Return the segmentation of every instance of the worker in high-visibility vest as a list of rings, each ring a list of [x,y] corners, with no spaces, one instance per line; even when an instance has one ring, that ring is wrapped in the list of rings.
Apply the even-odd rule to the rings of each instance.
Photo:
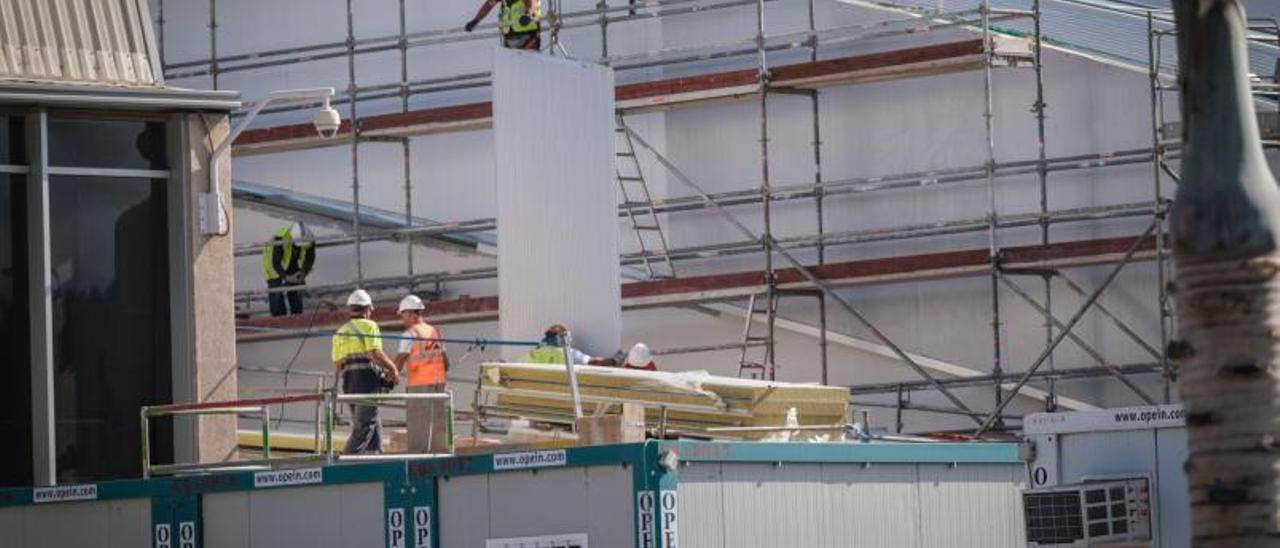
[[[304,286],[306,278],[312,270],[315,262],[315,243],[312,235],[303,222],[299,221],[275,232],[271,241],[262,248],[262,263],[264,278],[269,289]],[[304,312],[302,291],[298,290],[271,291],[268,296],[271,316],[282,316],[288,314],[299,315]]]
[[[371,319],[373,303],[370,295],[364,289],[357,289],[347,298],[350,320],[338,329],[333,338],[331,358],[337,374],[342,380],[342,391],[347,394],[375,394],[387,392],[398,383],[399,375],[394,362],[383,352],[380,328]],[[352,427],[343,454],[381,453],[381,426],[377,407],[373,405],[352,404],[350,408],[352,419]]]
[[[424,321],[425,305],[419,297],[409,294],[400,301],[398,311],[405,329],[394,361],[398,369],[407,375],[406,393],[444,393],[446,389],[446,372],[450,366],[440,332],[434,327]],[[406,405],[406,420],[408,428],[408,445],[410,453],[445,453],[451,444],[452,427],[448,422],[447,400],[407,400]]]
[[[501,4],[499,16],[499,27],[502,37],[502,44],[505,48],[537,51],[541,49],[540,32],[541,7],[540,0],[485,0],[473,19],[467,22],[464,27],[467,32],[471,32],[488,15],[495,5]]]
[[[563,324],[553,324],[546,329],[542,341],[533,349],[519,360],[520,363],[549,364],[565,365],[565,350],[561,347],[560,336],[568,330]],[[591,356],[576,348],[568,348],[575,365],[615,366],[618,362],[610,357],[597,357]]]

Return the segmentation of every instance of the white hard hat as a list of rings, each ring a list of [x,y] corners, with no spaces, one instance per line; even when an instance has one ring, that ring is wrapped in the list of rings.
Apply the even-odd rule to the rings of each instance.
[[[409,294],[402,299],[399,304],[397,313],[402,313],[406,311],[420,311],[425,310],[425,306],[422,300],[415,295]]]
[[[369,293],[362,289],[357,289],[349,295],[346,304],[349,306],[372,306],[373,302]]]
[[[643,367],[652,361],[652,354],[649,348],[646,344],[641,342],[634,345],[628,353],[625,362],[626,364],[635,367]]]
[[[311,232],[303,221],[295,221],[290,228],[291,237],[295,240],[308,240],[312,238]]]

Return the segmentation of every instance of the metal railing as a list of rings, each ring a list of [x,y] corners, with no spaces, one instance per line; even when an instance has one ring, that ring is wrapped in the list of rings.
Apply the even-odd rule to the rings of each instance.
[[[325,389],[315,394],[213,402],[144,406],[140,409],[142,469],[144,479],[152,476],[214,471],[241,470],[265,470],[280,465],[294,465],[312,463],[331,463],[356,460],[384,460],[435,457],[454,454],[454,402],[452,392],[423,393],[344,394],[332,389]],[[446,400],[445,436],[448,442],[447,453],[412,453],[343,455],[334,450],[334,427],[337,408],[340,404],[383,406],[411,400]],[[208,463],[203,462],[159,464],[151,462],[150,453],[151,440],[150,427],[152,419],[164,417],[211,415],[227,415],[241,416],[245,414],[256,415],[261,419],[262,457],[254,459]],[[273,458],[271,452],[271,436],[272,432],[270,407],[277,404],[315,402],[316,411],[315,444],[311,454]]]

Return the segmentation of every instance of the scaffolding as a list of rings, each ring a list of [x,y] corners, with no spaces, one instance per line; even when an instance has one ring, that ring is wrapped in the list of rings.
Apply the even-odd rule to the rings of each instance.
[[[894,394],[898,417],[905,410],[965,416],[975,421],[977,434],[1007,427],[1005,408],[1029,382],[1045,382],[1045,409],[1056,410],[1058,380],[1113,377],[1146,403],[1169,402],[1176,375],[1166,353],[1172,319],[1168,309],[1166,236],[1163,223],[1168,204],[1162,179],[1177,179],[1170,163],[1179,157],[1177,141],[1167,137],[1164,93],[1171,90],[1161,39],[1172,32],[1164,11],[1087,5],[1146,19],[1152,118],[1152,143],[1149,149],[1103,151],[1075,156],[1049,157],[1046,145],[1047,107],[1044,92],[1042,3],[1082,4],[1082,0],[1029,0],[1029,9],[1000,8],[980,0],[975,8],[948,12],[880,2],[845,1],[902,14],[900,19],[822,30],[817,29],[815,0],[807,0],[807,31],[772,36],[765,33],[766,0],[670,0],[612,5],[603,0],[593,9],[560,14],[558,2],[551,4],[547,19],[552,47],[562,49],[561,30],[598,26],[601,38],[598,61],[620,71],[735,58],[754,58],[754,94],[758,103],[760,182],[756,190],[707,193],[625,123],[620,128],[645,151],[695,195],[649,200],[652,215],[713,208],[735,224],[745,236],[743,240],[661,250],[666,263],[743,254],[763,255],[761,297],[764,301],[763,376],[776,379],[777,300],[789,291],[779,287],[775,257],[782,257],[807,280],[805,295],[817,295],[822,384],[828,384],[827,300],[832,299],[921,377],[919,381],[852,386],[851,396]],[[770,54],[795,50],[806,51],[810,62],[818,63],[820,47],[946,28],[967,30],[980,35],[986,161],[981,165],[877,177],[827,180],[822,169],[821,93],[818,87],[778,86],[771,75]],[[402,277],[367,279],[360,265],[353,283],[309,288],[312,292],[339,292],[358,286],[379,289],[433,287],[440,296],[446,283],[494,277],[497,269],[487,267],[455,272],[415,272],[414,247],[421,237],[493,230],[496,219],[479,219],[425,227],[417,226],[413,213],[412,145],[409,135],[366,135],[357,107],[361,103],[398,97],[401,114],[409,114],[412,96],[486,87],[490,74],[481,72],[411,81],[408,66],[410,49],[492,38],[493,25],[481,27],[483,33],[469,34],[454,29],[409,33],[403,0],[399,0],[399,31],[396,35],[362,39],[356,37],[353,0],[346,0],[347,35],[344,41],[232,55],[219,56],[217,0],[209,0],[210,58],[164,65],[167,78],[209,76],[216,88],[221,74],[327,59],[347,59],[348,90],[333,103],[349,105],[352,194],[351,235],[326,239],[320,246],[353,246],[358,266],[363,242],[402,240],[406,248],[407,274]],[[827,264],[826,251],[832,246],[978,232],[987,234],[987,275],[990,279],[992,355],[990,374],[941,380],[920,366],[812,270]],[[1126,248],[1103,282],[1091,291],[1056,268],[1007,267],[999,235],[1009,228],[1038,227],[1040,244],[1048,249],[1052,224],[1118,218],[1149,218],[1149,227]],[[976,182],[985,184],[988,211],[980,218],[876,230],[829,232],[825,223],[824,202],[828,197]],[[616,24],[754,5],[756,28],[752,39],[673,48],[623,55],[609,52],[609,30]],[[1051,173],[1094,169],[1151,163],[1154,182],[1152,201],[1056,210],[1048,203]],[[359,168],[361,143],[395,143],[402,151],[405,228],[370,232],[362,229]],[[769,108],[772,97],[804,96],[812,110],[812,182],[784,185],[773,182],[769,162]],[[993,73],[998,69],[1018,69],[1034,77],[1034,100],[1030,108],[1038,137],[1036,158],[1000,161],[997,157]],[[1149,343],[1098,300],[1124,267],[1140,258],[1151,243],[1155,248],[1160,342]],[[1003,331],[1001,293],[1007,291],[1043,315],[1044,348],[1035,361],[1013,376],[1002,352]],[[1096,311],[1151,356],[1152,363],[1114,365],[1071,330],[1089,311]],[[1040,202],[1036,214],[999,215],[996,200],[998,178],[1035,175]],[[817,234],[785,238],[774,237],[772,203],[792,200],[812,200]],[[359,56],[395,50],[400,53],[399,83],[359,86],[356,67]],[[1069,338],[1097,363],[1090,367],[1058,368],[1053,351]],[[952,388],[990,386],[993,403],[990,411],[973,410],[950,392]],[[1053,314],[1055,287],[1085,300],[1065,322]],[[754,235],[728,209],[759,207],[763,231]],[[1130,376],[1161,374],[1164,388],[1158,398],[1144,392]],[[912,404],[912,393],[938,390],[953,406]],[[655,259],[642,244],[640,251],[619,257],[623,264],[647,266]],[[997,50],[998,41],[1013,35],[1027,42],[1027,51]],[[739,346],[728,342],[658,352],[667,353],[725,350]],[[1041,300],[1015,280],[1019,277],[1039,278]],[[790,251],[812,248],[817,265],[801,264]],[[160,49],[164,51],[164,0],[159,0]],[[748,330],[741,345],[744,356],[751,341],[752,310],[747,311]],[[257,254],[261,243],[237,247],[236,256]],[[1019,31],[997,28],[998,23],[1026,22],[1029,28]],[[237,299],[259,299],[265,292],[239,292]],[[642,111],[645,107],[619,107],[619,114]],[[633,215],[626,203],[620,205],[620,218]],[[856,405],[883,406],[882,402],[852,400]]]

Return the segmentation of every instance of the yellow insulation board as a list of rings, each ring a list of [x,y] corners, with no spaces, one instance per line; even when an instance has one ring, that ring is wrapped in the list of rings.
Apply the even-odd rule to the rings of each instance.
[[[601,403],[628,402],[642,404],[646,410],[646,423],[656,424],[662,407],[667,407],[669,424],[695,429],[716,426],[779,426],[784,424],[788,410],[795,408],[800,425],[831,425],[848,423],[847,389],[810,384],[774,382],[714,376],[703,372],[667,373],[579,365],[576,369],[585,414],[590,414]],[[564,366],[539,364],[487,363],[481,365],[480,376],[481,389],[489,395],[486,404],[516,414],[524,410],[533,415],[571,416],[571,394]]]

